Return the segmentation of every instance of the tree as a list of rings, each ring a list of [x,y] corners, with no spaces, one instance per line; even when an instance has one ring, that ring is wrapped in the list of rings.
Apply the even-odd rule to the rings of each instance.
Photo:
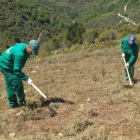
[[[71,41],[72,45],[73,44],[77,43],[82,44],[82,37],[85,32],[85,28],[81,25],[83,24],[75,23],[71,25],[67,28],[66,39],[70,41]]]

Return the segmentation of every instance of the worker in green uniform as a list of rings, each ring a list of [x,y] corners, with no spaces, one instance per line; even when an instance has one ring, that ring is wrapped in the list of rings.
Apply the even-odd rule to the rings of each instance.
[[[8,98],[8,103],[10,108],[18,107],[21,106],[25,106],[25,95],[22,80],[27,81],[27,82],[30,86],[33,82],[28,76],[24,74],[21,70],[24,66],[27,60],[32,54],[34,55],[38,55],[39,44],[36,40],[32,40],[28,43],[30,44],[20,43],[18,43],[6,50],[0,57],[0,70],[5,77],[6,86],[6,90]],[[19,102],[18,104],[17,97],[19,98]]]
[[[122,57],[124,57],[126,61],[126,67],[128,67],[129,75],[130,73],[130,78],[133,84],[134,69],[134,64],[136,63],[138,56],[138,50],[139,52],[138,47],[138,43],[136,41],[136,37],[133,35],[128,36],[130,37],[126,37],[122,40],[121,47],[122,53]],[[129,80],[126,69],[125,70],[126,77],[124,78],[128,81]]]

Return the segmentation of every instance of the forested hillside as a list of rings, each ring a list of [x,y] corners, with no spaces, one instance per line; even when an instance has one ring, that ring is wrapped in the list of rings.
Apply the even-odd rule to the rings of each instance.
[[[109,27],[115,26],[119,27],[126,23],[122,22],[120,25],[119,23],[121,19],[122,18],[118,17],[118,13],[120,13],[126,16],[128,16],[137,23],[140,22],[139,13],[140,15],[140,8],[139,10],[140,1],[136,0],[49,0],[49,1],[53,2],[62,7],[63,7],[64,10],[68,15],[70,17],[75,21],[80,22],[85,26],[88,28],[91,28],[101,26],[111,26]],[[124,8],[127,3],[127,9],[128,10],[124,11]]]
[[[31,39],[38,39],[40,33],[42,32],[41,39],[40,37],[40,42],[42,42],[46,41],[50,38],[51,38],[55,35],[57,35],[64,29],[66,24],[70,21],[61,11],[63,11],[58,6],[54,5],[46,0],[22,0],[24,1],[18,0],[1,0],[0,3],[0,52],[17,42],[23,42],[27,43]]]
[[[139,15],[140,11],[138,7],[140,2],[136,0],[105,0],[107,1],[101,0],[41,0],[1,0],[0,3],[0,53],[4,51],[7,48],[13,45],[17,42],[23,42],[27,43],[31,39],[36,39],[40,38],[39,41],[41,45],[40,52],[44,51],[49,52],[57,50],[61,48],[65,49],[69,49],[73,44],[85,44],[87,45],[100,42],[107,40],[111,40],[120,39],[125,36],[132,34],[138,34],[140,30],[140,26],[138,23],[140,22]],[[119,18],[118,13],[127,17],[136,22],[136,26],[130,24],[120,17]],[[126,10],[123,8],[126,7]]]

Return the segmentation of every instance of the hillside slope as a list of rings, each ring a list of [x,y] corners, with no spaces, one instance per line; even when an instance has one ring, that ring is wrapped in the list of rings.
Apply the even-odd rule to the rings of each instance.
[[[116,14],[120,13],[124,15],[124,16],[128,17],[137,23],[139,23],[140,21],[139,17],[140,11],[139,9],[140,1],[136,0],[105,0],[107,1],[101,0],[66,0],[50,0],[48,1],[54,2],[58,5],[64,8],[65,12],[75,21],[80,22],[88,28],[90,28],[102,26],[114,26],[114,27],[119,23],[121,18]],[[124,9],[124,8],[127,3],[127,7],[125,12]],[[119,26],[122,26],[123,24],[127,24],[124,22]]]
[[[44,31],[41,36],[40,41],[41,43],[45,41],[46,42],[50,38],[61,33],[65,26],[70,21],[61,10],[62,9],[57,6],[56,6],[45,0],[29,0],[31,1],[25,0],[22,1],[18,0],[1,0],[0,3],[0,52],[13,45],[17,42],[23,42],[28,43],[30,39],[35,39],[37,40],[41,32],[44,30]]]
[[[0,139],[7,139],[12,137],[12,140],[23,139],[29,140],[34,139],[40,140],[44,139],[53,140],[105,140],[115,140],[122,139],[129,140],[131,139],[138,140],[140,136],[140,96],[139,92],[140,86],[140,68],[139,57],[135,67],[135,82],[134,87],[130,87],[128,82],[124,81],[124,63],[121,54],[120,46],[95,50],[89,46],[87,50],[74,53],[55,55],[44,58],[36,58],[28,61],[23,71],[33,80],[35,85],[45,94],[50,97],[49,106],[39,107],[41,95],[32,87],[28,85],[24,81],[25,95],[26,93],[27,106],[26,108],[12,109],[8,109],[7,97],[6,94],[4,77],[0,73]],[[13,132],[14,137],[8,135]]]

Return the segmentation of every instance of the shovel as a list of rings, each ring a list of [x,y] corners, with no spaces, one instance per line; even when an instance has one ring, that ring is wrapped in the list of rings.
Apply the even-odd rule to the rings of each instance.
[[[32,86],[44,97],[45,100],[42,104],[41,102],[41,107],[44,106],[48,105],[49,104],[49,100],[47,96],[42,93],[32,82],[31,85]]]
[[[125,65],[128,76],[130,84],[131,87],[133,84],[130,77],[128,69],[126,65],[125,57],[123,57],[123,58]]]

